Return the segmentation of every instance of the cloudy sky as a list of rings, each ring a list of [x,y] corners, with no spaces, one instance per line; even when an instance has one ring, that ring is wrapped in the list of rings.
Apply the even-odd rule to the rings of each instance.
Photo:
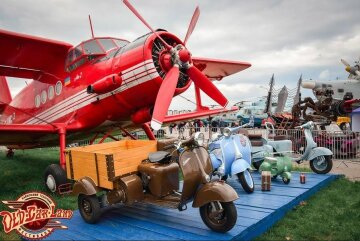
[[[247,1],[243,0],[203,1],[178,0],[164,1],[130,0],[133,4],[153,28],[163,28],[183,39],[195,7],[199,5],[201,13],[198,23],[187,45],[194,56],[244,61],[250,62],[252,67],[235,75],[228,77],[217,83],[218,87],[232,103],[242,100],[250,100],[266,94],[266,90],[271,74],[275,74],[276,87],[280,88],[285,84],[290,88],[294,88],[301,73],[305,80],[313,79],[324,80],[345,79],[347,75],[339,59],[344,58],[351,64],[360,57],[360,0],[306,0],[302,1],[292,0],[261,0]],[[0,28],[13,31],[65,41],[75,45],[90,37],[88,14],[91,14],[94,27],[95,35],[120,37],[132,40],[148,31],[144,25],[132,14],[120,0],[1,0],[0,15]],[[171,107],[194,106],[180,97],[176,97]],[[25,84],[22,80],[12,80],[11,86],[13,95]],[[193,91],[189,90],[184,96],[194,100]],[[206,105],[214,103],[205,98]]]

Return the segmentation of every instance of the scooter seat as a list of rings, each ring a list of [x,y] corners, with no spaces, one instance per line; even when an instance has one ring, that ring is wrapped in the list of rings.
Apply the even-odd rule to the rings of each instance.
[[[171,157],[169,152],[163,151],[159,151],[157,152],[153,152],[149,154],[148,158],[151,163],[155,163],[160,162],[167,159]]]
[[[255,140],[257,141],[252,140],[250,141],[252,146],[263,146],[263,142],[261,141]]]
[[[287,140],[287,136],[285,135],[276,135],[278,136],[274,136],[274,140],[276,141],[281,140]]]
[[[248,138],[251,140],[261,139],[262,137],[262,135],[260,134],[248,134]]]

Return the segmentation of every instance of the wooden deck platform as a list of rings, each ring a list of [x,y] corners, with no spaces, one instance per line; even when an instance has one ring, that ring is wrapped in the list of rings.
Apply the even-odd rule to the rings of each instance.
[[[250,194],[245,193],[236,179],[229,179],[229,184],[233,186],[239,194],[240,198],[235,202],[238,216],[237,222],[234,228],[225,234],[219,234],[208,229],[203,223],[199,214],[199,210],[195,209],[188,205],[188,209],[182,212],[150,205],[139,205],[128,207],[120,207],[112,208],[104,213],[101,220],[95,225],[86,224],[82,219],[78,211],[74,211],[74,217],[70,220],[61,220],[61,222],[69,228],[66,230],[57,230],[45,240],[230,240],[235,239],[246,240],[250,240],[260,235],[268,229],[285,215],[285,213],[323,187],[327,185],[338,177],[337,175],[326,175],[306,174],[306,184],[299,184],[299,173],[293,173],[293,177],[289,185],[284,185],[280,178],[272,182],[271,192],[262,192],[260,185],[260,175],[257,173],[253,173],[254,179],[256,185],[254,193]]]

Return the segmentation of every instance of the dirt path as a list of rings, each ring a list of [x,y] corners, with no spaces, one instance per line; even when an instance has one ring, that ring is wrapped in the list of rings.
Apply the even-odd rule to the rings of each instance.
[[[333,167],[330,173],[341,174],[345,175],[347,179],[354,181],[360,181],[360,160],[358,157],[357,159],[347,160],[333,160]],[[305,167],[310,167],[308,166],[308,162],[304,162],[298,166]],[[297,165],[299,164],[295,164],[293,165]]]

